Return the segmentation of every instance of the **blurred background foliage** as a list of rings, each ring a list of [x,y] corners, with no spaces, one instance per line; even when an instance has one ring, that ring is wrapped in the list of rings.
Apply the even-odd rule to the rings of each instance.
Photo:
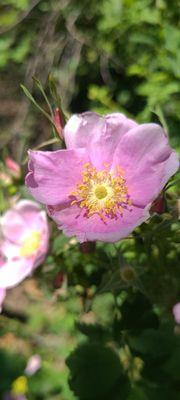
[[[31,92],[35,91],[32,80],[33,75],[40,79],[45,87],[49,72],[55,77],[58,91],[62,97],[64,108],[71,112],[79,112],[90,109],[103,113],[118,110],[133,116],[140,122],[158,120],[156,114],[163,115],[171,134],[172,144],[177,146],[178,138],[179,108],[180,47],[179,18],[180,14],[177,0],[91,0],[38,0],[13,0],[9,1],[1,0],[0,11],[0,59],[1,81],[1,100],[2,104],[0,112],[1,124],[2,148],[12,137],[19,141],[18,156],[20,161],[25,147],[29,145],[29,138],[39,143],[50,134],[45,121],[35,114],[30,113],[30,107],[19,87],[20,83],[24,83]]]
[[[36,374],[28,379],[28,400],[47,400],[82,400],[178,400],[180,391],[179,371],[180,367],[180,332],[172,317],[172,307],[178,300],[180,289],[178,222],[177,184],[166,191],[164,214],[154,215],[151,221],[136,230],[134,235],[115,245],[97,243],[96,252],[93,244],[79,246],[75,239],[67,239],[52,226],[51,248],[45,264],[36,272],[35,279],[28,280],[17,288],[9,291],[0,323],[0,355],[2,368],[0,372],[0,397],[11,390],[13,381],[23,373],[28,357],[36,352],[42,357],[42,367]],[[29,102],[19,87],[22,82],[45,110],[44,101],[32,79],[33,75],[40,79],[49,97],[48,75],[53,76],[66,113],[82,112],[89,109],[102,113],[120,111],[140,122],[161,122],[168,131],[172,147],[179,148],[180,33],[179,28],[180,14],[178,0],[1,0],[0,5],[0,114],[1,134],[0,147],[2,156],[1,171],[4,171],[3,159],[9,155],[22,165],[22,175],[26,168],[24,162],[27,148],[37,146],[54,137],[50,124]],[[1,178],[1,211],[7,208],[14,195],[28,197],[22,177],[6,182]],[[53,109],[58,105],[51,99]],[[45,148],[56,149],[57,144]]]

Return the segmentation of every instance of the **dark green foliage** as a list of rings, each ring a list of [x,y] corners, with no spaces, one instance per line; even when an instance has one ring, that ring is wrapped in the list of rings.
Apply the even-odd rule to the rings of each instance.
[[[100,324],[88,324],[80,322],[77,322],[76,325],[77,329],[83,334],[88,337],[91,341],[91,342],[100,343],[106,343],[109,339],[110,341],[112,333],[110,327],[108,328]]]
[[[122,319],[120,321],[120,325],[122,330],[128,330],[131,332],[139,334],[143,329],[154,327],[152,328],[158,328],[159,323],[157,315],[153,312],[152,305],[147,299],[147,298],[140,293],[136,293],[131,297],[127,298],[127,299],[123,304],[121,308]]]
[[[113,399],[117,398],[116,390],[120,388],[119,396],[122,390],[122,397],[118,397],[123,399],[125,387],[127,384],[125,376],[122,375],[122,370],[118,356],[111,348],[103,346],[99,343],[98,344],[92,343],[85,343],[80,346],[70,355],[66,361],[71,373],[70,380],[70,386],[79,399],[84,400],[104,400],[109,398]]]
[[[17,355],[19,354],[13,355],[8,353],[2,350],[0,350],[0,396],[1,396],[7,391],[8,391],[12,381],[19,377],[19,376],[23,374],[23,371],[25,367],[25,362],[26,364],[24,357]]]

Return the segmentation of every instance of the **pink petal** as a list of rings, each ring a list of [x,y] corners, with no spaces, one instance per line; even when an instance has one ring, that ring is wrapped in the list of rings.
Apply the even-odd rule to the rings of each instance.
[[[41,245],[37,252],[37,256],[41,258],[41,259],[44,258],[48,250],[49,240],[49,229],[46,212],[40,208],[38,204],[31,201],[29,201],[23,200],[25,201],[20,201],[17,205],[17,209],[21,212],[25,220],[28,227],[28,234],[30,231],[30,227],[32,231],[36,231],[40,232],[41,236]]]
[[[179,325],[180,323],[180,302],[178,303],[176,303],[173,307],[173,313],[175,320]]]
[[[36,203],[32,201],[26,200],[20,200],[16,205],[16,209],[23,218],[26,225],[26,233],[28,234],[32,231],[36,231],[36,230],[40,232],[42,237],[42,242],[41,247],[38,251],[38,252],[43,253],[47,253],[49,237],[49,229],[48,225],[46,212],[40,208],[39,204]]]
[[[28,257],[24,257],[22,258],[21,253],[21,246],[13,243],[8,240],[1,241],[0,246],[2,254],[10,261],[7,262],[11,263],[10,262],[14,263],[14,260],[16,260],[20,258],[23,259],[25,260],[24,262],[26,263],[26,260],[30,258],[31,260],[32,265],[32,269],[34,269],[38,266],[42,264],[46,257],[48,249],[49,241],[49,232],[45,230],[41,232],[41,245],[33,255]]]
[[[108,219],[106,224],[102,221],[98,215],[94,215],[89,218],[83,216],[84,212],[82,210],[80,214],[80,209],[76,206],[71,206],[70,208],[66,208],[62,210],[58,211],[58,207],[54,208],[52,207],[48,208],[49,215],[54,219],[58,226],[67,236],[71,236],[75,235],[80,242],[88,241],[92,241],[99,240],[107,242],[115,242],[127,236],[136,227],[149,218],[148,208],[144,208],[132,207],[132,211],[124,210],[123,217],[119,216],[118,219]]]
[[[6,290],[1,288],[0,289],[0,313],[2,309],[2,306],[4,299],[6,295]]]
[[[69,201],[68,196],[74,189],[76,185],[81,179],[81,175],[83,164],[89,160],[84,149],[77,149],[75,150],[61,150],[52,152],[34,151],[29,151],[29,156],[30,160],[29,167],[30,171],[26,177],[26,185],[33,196],[39,201],[45,204],[50,204],[55,205],[60,203]]]
[[[98,114],[91,112],[86,112],[82,114],[73,115],[68,121],[64,128],[64,137],[67,149],[68,148],[69,149],[86,147],[88,143],[92,136],[96,134],[96,133],[99,129],[103,129],[104,125],[104,121],[103,117],[98,115]]]
[[[2,267],[3,266],[5,262],[5,258],[1,250],[1,241],[0,243],[0,267]]]
[[[32,201],[26,200],[21,200],[12,208],[7,211],[3,216],[1,222],[1,227],[4,238],[11,242],[15,244],[21,244],[25,236],[32,230],[37,230],[41,232],[45,230],[46,232],[46,237],[48,234],[48,228],[46,216],[45,212],[41,210],[40,206],[36,203]],[[11,251],[13,253],[13,246]]]
[[[22,258],[20,259],[7,261],[0,269],[0,287],[3,289],[9,288],[14,286],[21,282],[22,280],[31,274],[33,267],[32,261],[29,257],[29,259]]]
[[[2,240],[0,243],[0,247],[1,251],[4,256],[4,257],[13,259],[14,258],[19,258],[20,256],[20,245],[16,244],[12,242],[7,239],[6,240]]]
[[[105,163],[112,163],[112,156],[117,146],[124,134],[125,134],[131,129],[137,126],[136,122],[133,121],[125,117],[123,114],[117,113],[110,114],[105,116],[101,116],[95,113],[89,112],[81,114],[72,116],[66,125],[64,129],[64,135],[67,148],[72,148],[83,147],[87,148],[89,153],[90,159],[94,166],[98,168],[103,168]]]
[[[17,243],[21,240],[22,234],[23,236],[25,229],[26,231],[27,224],[22,217],[16,210],[12,208],[13,209],[8,210],[3,216],[1,220],[1,229],[4,237],[11,241],[15,243]]]
[[[33,375],[41,368],[42,362],[41,358],[39,354],[35,354],[29,358],[27,365],[25,369],[25,373],[29,376],[32,376]]]
[[[153,124],[143,124],[129,131],[122,139],[115,153],[113,163],[113,169],[117,164],[124,169],[126,179],[131,199],[134,205],[145,205],[154,200],[162,189],[170,177],[177,171],[179,164],[178,157],[168,144],[168,140],[163,130],[159,125]]]

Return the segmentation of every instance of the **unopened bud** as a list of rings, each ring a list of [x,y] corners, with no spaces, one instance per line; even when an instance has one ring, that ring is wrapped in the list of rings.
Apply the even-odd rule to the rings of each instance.
[[[53,120],[55,128],[60,138],[63,139],[63,121],[60,109],[58,108],[56,108],[54,114],[54,118]]]
[[[54,288],[56,289],[61,288],[62,284],[63,284],[65,275],[63,271],[59,271],[61,272],[58,272],[54,279],[53,284]]]
[[[150,211],[153,212],[157,213],[158,214],[163,214],[165,211],[165,201],[164,194],[161,194],[152,204]]]
[[[15,162],[12,158],[8,157],[6,157],[5,162],[6,167],[11,175],[16,178],[20,178],[21,174],[21,170],[19,164]]]

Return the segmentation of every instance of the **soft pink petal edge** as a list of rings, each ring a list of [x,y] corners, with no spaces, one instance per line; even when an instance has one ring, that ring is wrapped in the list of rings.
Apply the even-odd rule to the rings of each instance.
[[[114,153],[123,136],[131,129],[137,126],[137,123],[129,119],[122,114],[118,113],[109,114],[104,116],[91,112],[87,112],[82,114],[72,116],[68,122],[64,129],[64,134],[67,148],[86,148],[91,162],[96,169],[104,169],[104,164],[108,163],[111,165]]]
[[[1,228],[3,236],[14,244],[20,244],[26,234],[28,234],[30,230],[39,230],[40,232],[45,231],[47,236],[49,235],[48,230],[48,226],[47,217],[45,211],[41,209],[40,205],[32,201],[28,200],[21,200],[17,203],[2,216],[1,221]]]
[[[102,141],[101,140],[108,129],[113,133],[118,130],[117,141],[120,136],[137,125],[137,123],[131,119],[128,118],[124,115],[118,112],[105,115],[100,115],[94,112],[85,112],[81,114],[76,114],[71,117],[68,121],[64,128],[63,132],[67,148],[73,148],[86,147],[89,143],[94,137],[94,136],[98,136],[98,140]]]
[[[144,208],[138,208],[134,207],[134,211],[132,214],[127,210],[125,216],[121,217],[117,220],[110,220],[107,225],[102,222],[99,217],[95,215],[87,219],[82,216],[76,217],[79,213],[78,207],[74,206],[65,209],[60,211],[53,209],[53,207],[47,207],[47,210],[52,219],[55,221],[61,231],[62,230],[65,235],[69,237],[76,236],[80,242],[91,241],[95,241],[97,240],[107,242],[115,242],[128,236],[134,229],[145,221],[149,218],[149,212],[150,204]]]
[[[81,175],[83,164],[89,161],[88,155],[84,149],[74,149],[72,150],[60,150],[51,152],[47,151],[46,152],[40,151],[29,151],[29,168],[30,172],[26,175],[25,181],[28,188],[33,197],[41,203],[55,205],[69,201],[69,195],[74,189],[76,185],[81,179]]]
[[[4,265],[0,268],[0,285],[1,289],[4,289],[12,287],[17,285],[18,284],[28,276],[32,273],[33,267],[33,261],[34,260],[30,259],[21,258],[21,259],[14,260],[10,260],[6,261]]]
[[[143,124],[132,129],[123,137],[121,142],[115,152],[113,160],[113,169],[118,163],[124,170],[130,196],[133,203],[140,206],[144,206],[154,200],[167,182],[170,177],[175,174],[179,167],[179,161],[178,156],[174,150],[169,145],[167,136],[160,125],[154,124]]]

